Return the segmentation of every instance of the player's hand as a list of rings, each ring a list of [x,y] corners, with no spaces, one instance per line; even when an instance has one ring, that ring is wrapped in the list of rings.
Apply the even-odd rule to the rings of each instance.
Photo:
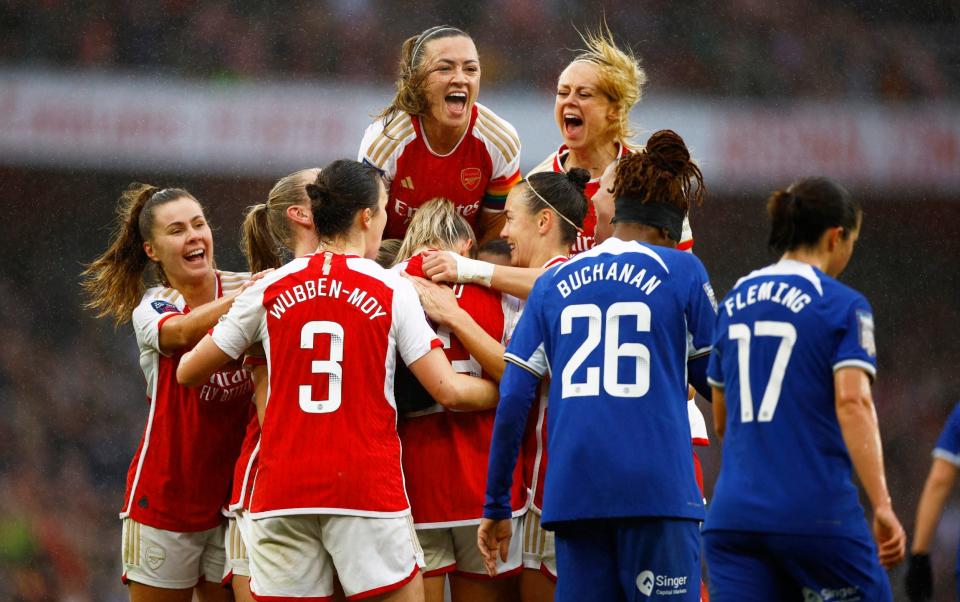
[[[452,289],[447,286],[437,284],[429,280],[404,274],[412,281],[417,292],[424,310],[430,319],[437,324],[449,327],[454,314],[461,311]]]
[[[879,561],[884,568],[889,569],[903,560],[906,549],[906,534],[898,519],[890,505],[885,505],[874,509],[873,528],[874,536],[877,541]]]
[[[512,534],[512,521],[508,519],[495,520],[482,518],[478,530],[478,547],[484,561],[485,567],[489,576],[493,577],[497,575],[497,556],[503,562],[507,562],[510,541]]]
[[[434,282],[457,282],[458,273],[457,268],[457,262],[452,253],[446,251],[426,252],[423,261],[423,272]]]
[[[920,554],[911,554],[909,559],[907,572],[905,582],[905,587],[908,598],[911,602],[926,602],[933,599],[933,577],[929,554],[924,553]]]

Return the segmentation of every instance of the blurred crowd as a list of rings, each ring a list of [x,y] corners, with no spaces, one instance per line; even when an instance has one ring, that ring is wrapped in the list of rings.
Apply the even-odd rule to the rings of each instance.
[[[113,69],[175,74],[218,80],[301,79],[381,84],[394,79],[401,40],[441,21],[469,30],[478,44],[486,82],[501,86],[548,88],[579,42],[574,27],[589,28],[605,18],[612,30],[642,58],[650,76],[653,93],[768,98],[806,97],[832,99],[899,101],[955,97],[960,89],[960,6],[950,0],[852,0],[730,1],[611,0],[588,2],[577,0],[429,0],[413,2],[370,0],[211,0],[203,2],[184,0],[0,0],[0,66],[96,70]]]

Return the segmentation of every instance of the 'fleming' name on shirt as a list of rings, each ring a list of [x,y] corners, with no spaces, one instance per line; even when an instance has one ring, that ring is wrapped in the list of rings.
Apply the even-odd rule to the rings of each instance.
[[[748,306],[761,301],[767,301],[781,304],[789,309],[794,313],[798,313],[810,303],[811,297],[800,289],[783,282],[768,281],[748,286],[745,295],[741,290],[725,300],[723,304],[728,316],[733,316],[734,310],[741,310]],[[777,285],[776,292],[774,292],[774,285]]]
[[[292,287],[280,293],[269,310],[270,315],[277,319],[281,318],[287,309],[299,303],[319,297],[328,297],[340,300],[345,293],[342,289],[342,281],[322,277],[316,280],[310,280]],[[374,297],[358,287],[348,292],[346,301],[356,307],[372,320],[387,315],[379,301]]]
[[[649,295],[663,282],[655,276],[646,277],[646,269],[641,269],[634,276],[635,265],[628,263],[621,266],[616,261],[608,265],[603,263],[585,266],[577,270],[571,271],[564,279],[557,282],[556,286],[563,298],[568,297],[572,292],[588,284],[604,280],[610,280],[619,281],[634,286]]]

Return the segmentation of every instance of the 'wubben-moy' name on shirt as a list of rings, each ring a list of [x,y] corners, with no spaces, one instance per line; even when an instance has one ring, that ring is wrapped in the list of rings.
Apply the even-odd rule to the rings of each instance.
[[[346,294],[346,302],[353,305],[373,320],[387,315],[380,301],[367,291],[358,287],[348,291],[344,291],[342,282],[332,278],[321,277],[315,280],[310,280],[293,286],[279,293],[268,311],[275,319],[280,319],[288,309],[299,303],[319,297],[326,297],[340,300]]]

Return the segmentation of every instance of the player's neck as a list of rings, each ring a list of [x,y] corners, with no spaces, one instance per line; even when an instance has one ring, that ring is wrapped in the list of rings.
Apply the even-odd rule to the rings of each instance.
[[[296,258],[318,251],[319,243],[319,239],[315,236],[306,236],[301,239],[298,239],[294,241],[292,252]]]
[[[614,141],[606,141],[576,149],[571,148],[563,167],[567,171],[575,167],[588,170],[592,179],[600,178],[604,170],[617,156],[618,147]]]
[[[676,243],[665,235],[663,229],[640,223],[625,221],[619,221],[614,225],[613,236],[619,239],[627,241],[635,241],[650,244],[656,246],[675,247]]]
[[[801,247],[784,253],[780,260],[792,260],[808,264],[827,274],[828,256],[824,251],[819,248],[813,247]]]
[[[365,257],[365,244],[363,232],[352,231],[344,235],[328,241],[320,241],[320,251],[346,255],[356,255],[361,257]]]
[[[193,282],[185,281],[170,281],[170,286],[175,289],[182,295],[187,306],[191,308],[195,308],[215,300],[217,291],[217,278],[214,270],[211,270],[210,274],[199,280]]]
[[[529,267],[539,268],[545,265],[550,260],[558,256],[565,256],[569,255],[570,246],[560,244],[558,245],[554,245],[543,248],[532,254]]]
[[[470,122],[468,122],[461,127],[454,129],[445,127],[435,119],[428,115],[424,115],[421,119],[422,131],[428,146],[435,153],[441,155],[449,154],[459,143],[462,139]]]

